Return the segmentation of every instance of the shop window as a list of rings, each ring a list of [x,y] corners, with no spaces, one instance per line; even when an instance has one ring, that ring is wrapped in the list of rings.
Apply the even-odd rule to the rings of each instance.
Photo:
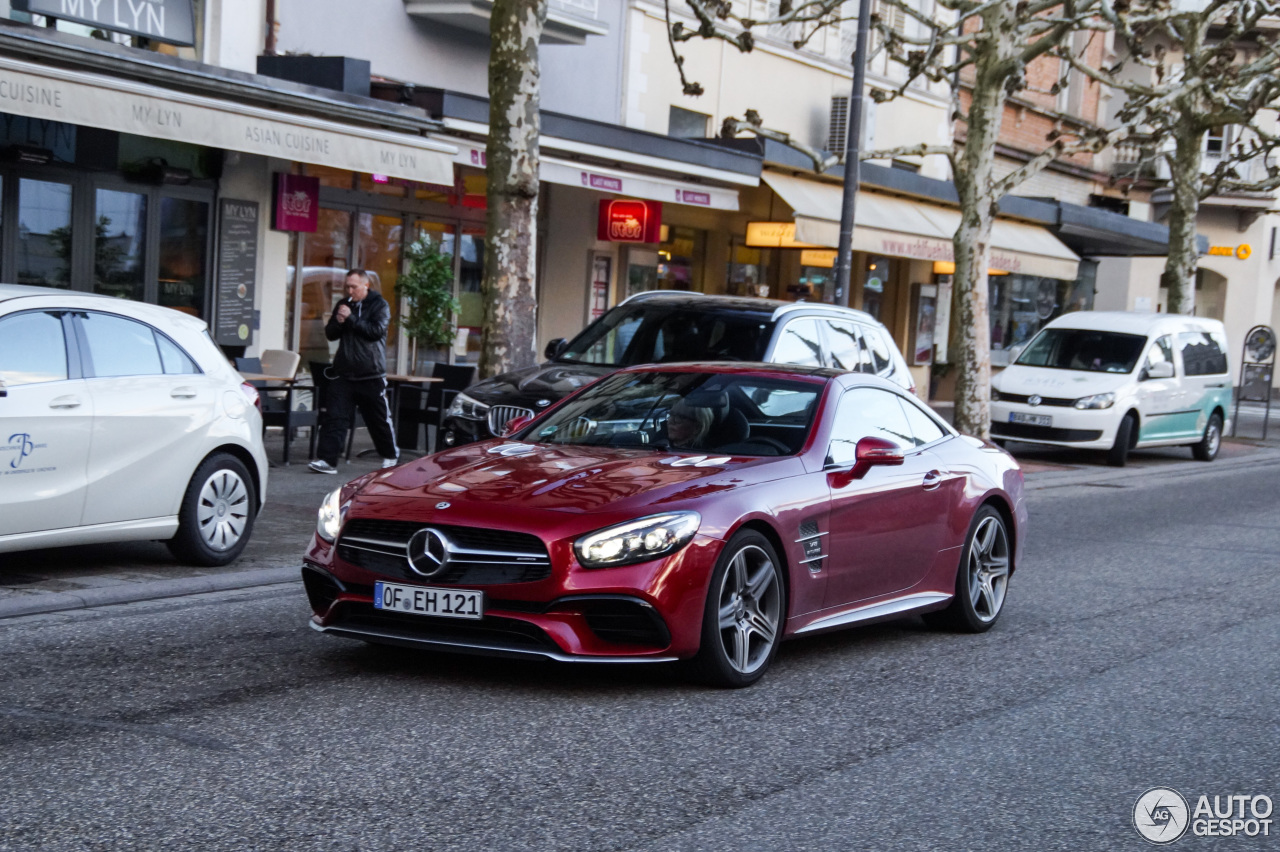
[[[159,262],[157,304],[198,316],[202,314],[205,300],[210,204],[204,201],[163,196],[160,200],[159,243]]]
[[[465,355],[456,352],[461,363],[478,363],[482,342],[482,330],[484,322],[484,308],[482,290],[485,254],[485,230],[484,226],[464,225],[459,246],[460,261],[458,291],[458,296],[461,307],[458,320],[459,332],[466,332]]]
[[[1076,281],[1070,281],[1022,275],[992,275],[989,279],[989,305],[991,320],[991,355],[993,366],[1006,366],[1016,355],[1013,350],[1019,350],[1042,328],[1051,320],[1065,313],[1092,309],[1096,264],[1082,260]]]
[[[147,207],[147,197],[141,194],[99,188],[96,192],[95,208],[94,292],[115,297],[141,301],[145,299],[145,242]]]
[[[343,189],[351,189],[355,186],[356,175],[352,172],[330,167],[311,164],[304,164],[302,168],[302,175],[319,178],[321,186],[333,187]]]
[[[299,309],[299,350],[303,361],[329,362],[336,349],[336,343],[331,344],[325,338],[324,327],[335,306],[344,296],[345,275],[350,265],[352,212],[320,207],[316,232],[307,235],[304,242]]]
[[[656,288],[661,289],[692,291],[701,291],[699,272],[703,250],[704,232],[689,228],[664,226],[665,237],[659,245]]]
[[[885,294],[889,284],[891,265],[887,257],[872,256],[867,259],[863,290],[862,310],[881,321],[885,300]]]
[[[72,187],[68,184],[21,178],[19,186],[18,233],[16,279],[21,284],[67,288],[71,287],[72,217]]]
[[[769,297],[769,288],[765,281],[765,272],[768,261],[768,252],[757,248],[749,247],[735,241],[731,246],[731,254],[726,285],[726,294],[732,295]]]
[[[388,177],[384,175],[364,174],[357,174],[357,188],[361,191],[396,198],[405,198],[407,194],[406,182],[400,179]]]
[[[379,292],[391,307],[391,320],[386,338],[387,362],[394,365],[397,360],[399,340],[399,301],[396,288],[402,261],[403,220],[398,216],[361,213],[359,217],[360,263],[369,274],[371,288]]]

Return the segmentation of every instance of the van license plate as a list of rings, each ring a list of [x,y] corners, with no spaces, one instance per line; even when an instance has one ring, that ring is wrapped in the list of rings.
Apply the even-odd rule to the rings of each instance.
[[[1010,422],[1047,427],[1052,425],[1052,417],[1048,415],[1028,414],[1013,412],[1010,415]]]
[[[438,587],[416,586],[377,582],[374,589],[374,606],[378,609],[428,616],[479,620],[483,617],[483,591],[461,590]]]

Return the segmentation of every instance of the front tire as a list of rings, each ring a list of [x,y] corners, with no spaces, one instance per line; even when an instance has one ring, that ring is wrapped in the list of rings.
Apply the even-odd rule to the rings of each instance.
[[[1223,424],[1221,416],[1215,412],[1210,418],[1201,440],[1192,446],[1193,457],[1197,460],[1206,462],[1213,461],[1217,455],[1221,445]]]
[[[223,566],[237,559],[249,541],[257,514],[257,503],[254,482],[245,465],[238,458],[226,453],[215,453],[201,464],[189,482],[179,512],[179,529],[167,544],[171,552],[184,563],[207,567]]]
[[[1003,517],[993,506],[985,505],[975,514],[957,572],[955,594],[947,608],[925,615],[925,620],[931,625],[973,633],[985,632],[994,625],[1003,608],[1012,566],[1009,534]]]
[[[1108,464],[1115,467],[1124,467],[1135,439],[1136,417],[1132,414],[1127,414],[1118,427],[1114,443],[1107,456]]]
[[[720,687],[737,688],[749,686],[762,677],[776,653],[781,640],[786,611],[787,597],[780,561],[769,541],[759,533],[748,530],[736,534],[725,548],[712,575],[705,606],[700,650],[692,662],[693,673],[704,682]]]

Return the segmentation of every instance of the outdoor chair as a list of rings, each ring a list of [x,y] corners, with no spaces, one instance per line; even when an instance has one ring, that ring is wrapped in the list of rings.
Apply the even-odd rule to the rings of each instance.
[[[297,354],[283,350],[265,350],[260,358],[236,358],[236,368],[241,372],[280,376],[289,382],[257,381],[250,382],[259,389],[264,434],[268,427],[280,427],[283,431],[283,464],[288,465],[291,444],[297,429],[310,428],[310,445],[314,449],[318,419],[317,412],[314,407],[306,407],[297,396],[295,383],[297,366],[300,359]]]
[[[403,449],[417,451],[419,433],[426,427],[426,446],[438,452],[440,448],[439,437],[444,415],[456,395],[474,382],[476,371],[475,365],[451,365],[437,362],[433,366],[431,377],[441,379],[422,388],[405,385],[400,389],[398,418],[397,443]]]
[[[330,380],[326,375],[326,370],[332,366],[330,362],[309,361],[308,366],[314,387],[315,399],[315,410],[318,420],[323,420],[327,405],[326,392]],[[365,428],[365,423],[357,407],[352,413],[351,425],[349,430],[345,457],[347,461],[351,461],[355,430],[359,428]],[[310,450],[311,458],[315,458],[316,446],[316,435],[318,429],[313,432]]]

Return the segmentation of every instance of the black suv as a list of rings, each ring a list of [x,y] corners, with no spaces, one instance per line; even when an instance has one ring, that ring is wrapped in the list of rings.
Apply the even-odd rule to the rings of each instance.
[[[635,295],[613,308],[568,342],[561,338],[551,341],[545,349],[546,364],[507,373],[478,383],[456,396],[446,414],[437,449],[478,441],[500,434],[510,420],[535,414],[596,379],[620,368],[646,363],[736,361],[822,366],[879,374],[914,392],[914,384],[906,363],[885,328],[868,313],[825,304],[704,295],[690,292],[652,291]]]

